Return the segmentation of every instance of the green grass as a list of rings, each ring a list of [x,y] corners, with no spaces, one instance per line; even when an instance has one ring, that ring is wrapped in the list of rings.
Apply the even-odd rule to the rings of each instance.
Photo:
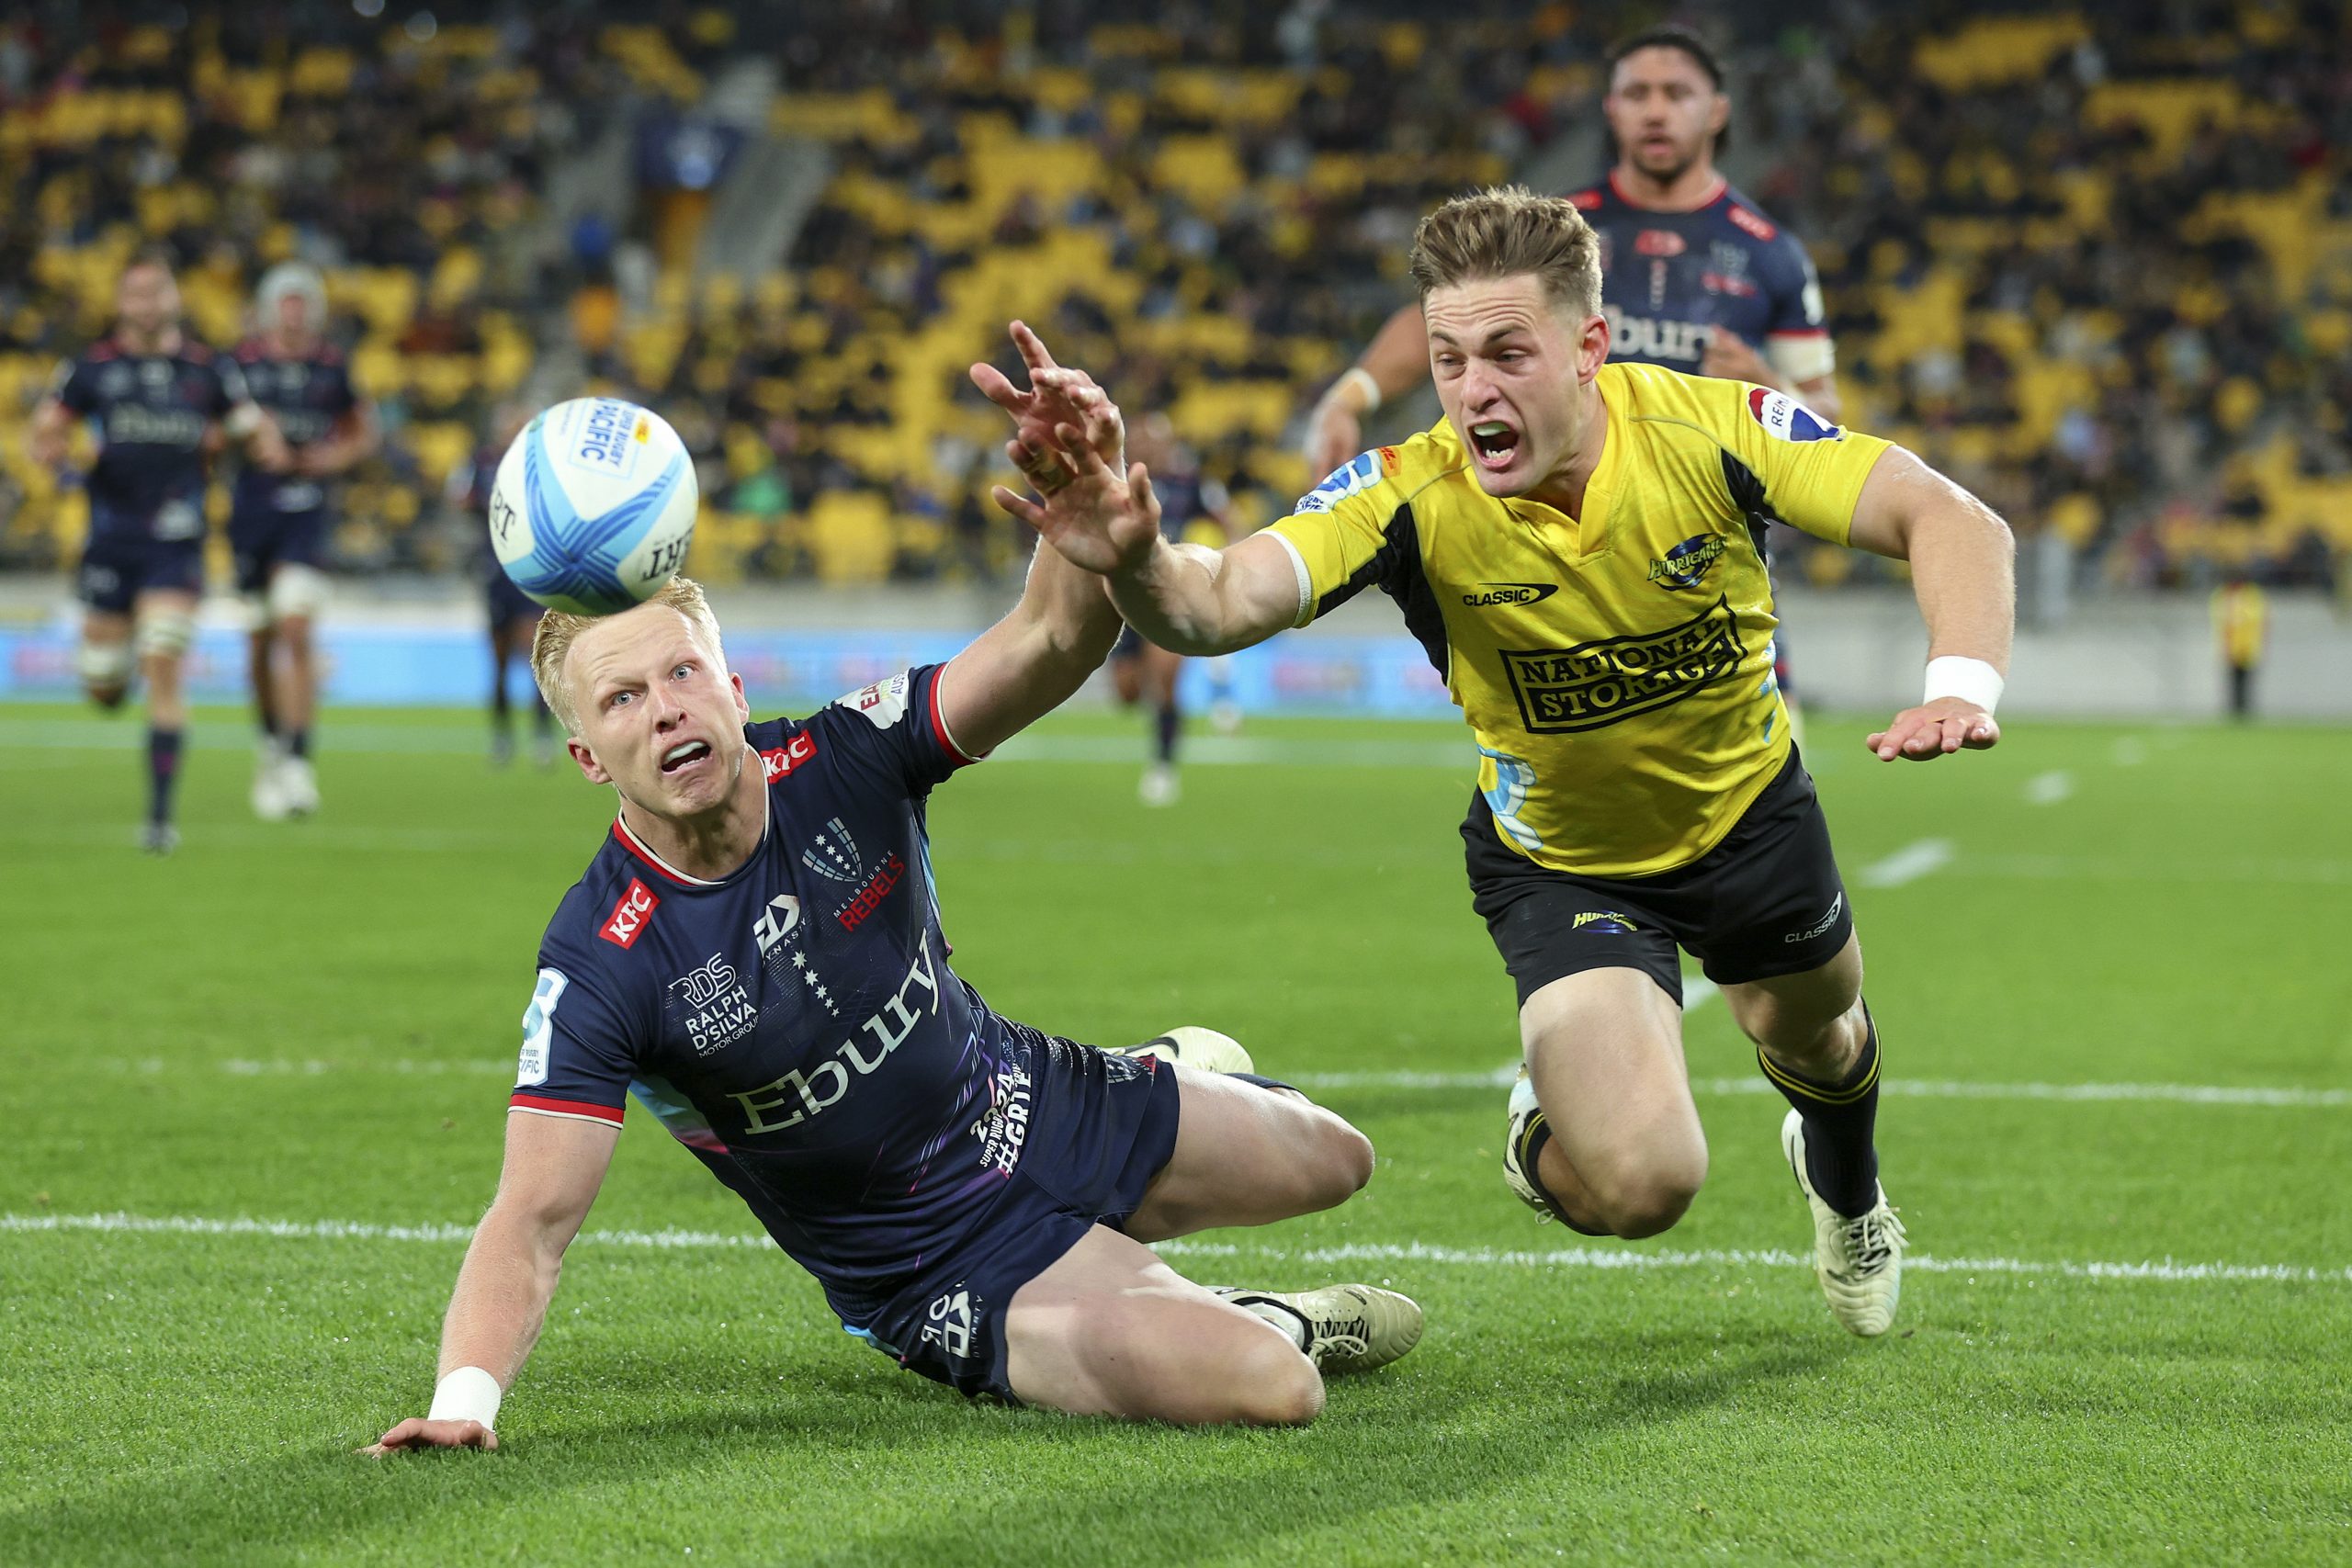
[[[1406,1362],[1335,1388],[1324,1419],[1303,1432],[1183,1432],[969,1406],[846,1339],[810,1282],[771,1248],[581,1244],[502,1428],[503,1452],[360,1461],[349,1450],[425,1403],[458,1241],[390,1236],[0,1229],[0,1562],[1067,1563],[2345,1561],[2352,1558],[2344,1372],[2352,1306],[2352,1106],[1889,1094],[1881,1121],[1886,1178],[1922,1258],[1987,1265],[1913,1271],[1896,1335],[1865,1345],[1835,1329],[1807,1273],[1778,1259],[1809,1236],[1747,1053],[1718,1002],[1689,1019],[1701,1099],[1714,1161],[1708,1189],[1674,1233],[1631,1247],[1539,1229],[1498,1181],[1499,1089],[1370,1085],[1325,1091],[1381,1148],[1374,1186],[1344,1209],[1176,1258],[1199,1276],[1290,1284],[1331,1272],[1385,1280],[1426,1303],[1429,1336]],[[125,726],[21,706],[0,712],[0,945],[10,984],[0,1045],[0,1215],[234,1218],[463,1228],[488,1198],[537,933],[607,819],[607,796],[566,776],[485,769],[471,715],[336,714],[323,733],[322,819],[266,829],[244,814],[243,739],[222,713],[189,758],[182,853],[160,863],[128,850],[141,787]],[[1816,723],[1813,751],[1865,934],[1891,1083],[2207,1085],[2337,1090],[2352,1080],[2352,734],[2019,724],[1998,752],[1920,768],[1870,763],[1856,724]],[[958,778],[935,801],[936,864],[957,966],[1003,1010],[1079,1037],[1129,1041],[1184,1021],[1229,1029],[1274,1073],[1485,1073],[1516,1053],[1509,987],[1464,888],[1454,828],[1468,793],[1455,730],[1306,722],[1252,725],[1273,761],[1190,768],[1180,808],[1137,809],[1128,723],[1080,715],[1045,730],[1066,760],[1003,761]],[[589,1231],[751,1232],[750,1218],[645,1116],[633,1116]],[[2333,1270],[2333,1277],[2173,1280],[1995,1269],[2168,1259]],[[1928,837],[1951,841],[1951,863],[1901,887],[1860,886],[1860,870]],[[1443,1255],[1318,1264],[1315,1248],[1419,1244]],[[1661,1265],[1604,1269],[1535,1255],[1586,1247]],[[2072,793],[2035,805],[2031,782],[2063,770]]]

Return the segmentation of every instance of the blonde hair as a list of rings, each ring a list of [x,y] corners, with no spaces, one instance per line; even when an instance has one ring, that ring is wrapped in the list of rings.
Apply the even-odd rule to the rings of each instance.
[[[1600,313],[1601,291],[1598,237],[1580,211],[1566,198],[1540,196],[1521,186],[1488,187],[1448,201],[1421,220],[1416,231],[1408,266],[1423,299],[1435,289],[1468,282],[1533,274],[1553,303],[1587,317]]]
[[[585,630],[609,618],[549,610],[541,616],[534,635],[531,658],[533,675],[543,700],[573,736],[582,730],[564,673],[565,662],[577,637]],[[682,615],[707,643],[710,652],[725,664],[719,626],[700,584],[688,578],[673,575],[642,604],[665,606]]]

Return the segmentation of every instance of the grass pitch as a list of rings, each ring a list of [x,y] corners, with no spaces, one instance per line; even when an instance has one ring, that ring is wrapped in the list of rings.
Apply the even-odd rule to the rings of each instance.
[[[1165,813],[1135,806],[1136,727],[1080,714],[941,790],[932,818],[955,964],[1006,1012],[1079,1037],[1126,1042],[1187,1021],[1224,1027],[1362,1124],[1382,1153],[1370,1191],[1335,1213],[1170,1249],[1193,1278],[1281,1286],[1360,1276],[1408,1290],[1428,1307],[1429,1336],[1406,1362],[1334,1389],[1310,1430],[1184,1432],[974,1407],[850,1341],[732,1197],[638,1114],[501,1427],[503,1450],[367,1462],[349,1450],[428,1402],[440,1316],[469,1225],[488,1198],[537,934],[607,821],[609,796],[561,773],[487,770],[470,714],[335,713],[322,729],[322,817],[268,828],[245,814],[245,743],[232,714],[209,715],[186,769],[183,852],[159,863],[128,848],[141,795],[132,725],[25,706],[0,712],[0,942],[10,983],[0,1051],[0,1562],[970,1563],[2352,1561],[2344,1348],[2352,1316],[2351,736],[2341,730],[2017,726],[1999,750],[1926,766],[1872,764],[1854,724],[1815,721],[1811,753],[1853,890],[1887,1051],[1883,1170],[1917,1247],[1896,1334],[1866,1345],[1837,1330],[1801,1263],[1810,1232],[1774,1137],[1781,1116],[1719,1003],[1697,1001],[1687,1027],[1714,1168],[1690,1216],[1653,1243],[1590,1242],[1534,1223],[1499,1183],[1500,1068],[1517,1051],[1508,981],[1467,902],[1454,829],[1468,795],[1467,746],[1452,727],[1258,722]]]

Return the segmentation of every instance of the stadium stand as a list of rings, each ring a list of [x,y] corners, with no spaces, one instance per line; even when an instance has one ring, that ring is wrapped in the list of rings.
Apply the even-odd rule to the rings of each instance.
[[[261,47],[232,13],[202,8],[182,31],[108,23],[70,7],[0,28],[0,565],[52,567],[78,536],[77,498],[27,464],[17,423],[61,353],[101,324],[116,261],[141,238],[175,244],[198,334],[228,342],[250,277],[297,251],[326,265],[361,383],[386,404],[388,454],[356,483],[341,553],[354,568],[448,570],[465,529],[428,526],[448,478],[551,347],[576,354],[591,382],[661,406],[698,454],[709,507],[692,567],[713,582],[810,575],[831,583],[996,570],[1015,541],[987,502],[994,426],[961,376],[1019,313],[1125,392],[1164,408],[1254,524],[1306,485],[1287,425],[1397,298],[1410,222],[1436,196],[1515,173],[1556,131],[1597,119],[1601,50],[1627,18],[1599,7],[1454,6],[1442,26],[1402,6],[1170,11],[1146,26],[1057,0],[1038,7],[865,6],[762,21],[707,10],[663,30],[583,7],[487,25],[303,10],[292,41]],[[2085,581],[2166,586],[2245,570],[2276,583],[2335,586],[2352,542],[2352,79],[2339,69],[2352,23],[2334,6],[2120,1],[2071,9],[1817,7],[1730,39],[1742,183],[1812,244],[1830,299],[1850,421],[1912,443],[2064,552]],[[532,227],[545,171],[607,115],[692,107],[724,61],[768,51],[780,69],[767,130],[822,149],[834,171],[780,265],[749,277],[695,268],[696,203],[657,205],[628,237],[655,259],[649,288],[622,288],[601,234],[549,249]],[[1804,568],[1826,582],[1856,558],[1821,550]]]

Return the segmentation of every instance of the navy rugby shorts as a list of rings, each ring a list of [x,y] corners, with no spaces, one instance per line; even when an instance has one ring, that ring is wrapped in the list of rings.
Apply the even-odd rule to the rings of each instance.
[[[1605,967],[1632,967],[1646,973],[1679,1004],[1683,998],[1678,946],[1701,960],[1706,978],[1721,986],[1806,972],[1830,962],[1850,938],[1855,925],[1814,784],[1793,749],[1783,768],[1720,843],[1690,865],[1645,876],[1619,878],[1583,875],[1539,866],[1501,841],[1484,795],[1476,796],[1463,828],[1474,908],[1487,922],[1523,1004],[1541,987],[1573,974]]]
[[[863,1324],[843,1327],[909,1369],[974,1397],[1019,1404],[1008,1382],[1004,1315],[1018,1290],[1060,1258],[1096,1224],[1118,1227],[1141,1203],[1149,1185],[1172,1156],[1181,1112],[1177,1074],[1153,1059],[1119,1056],[1006,1021],[1007,1026],[1030,1045],[1033,1110],[1021,1160],[986,1217],[936,1259],[931,1259]]]
[[[75,572],[77,595],[87,607],[105,614],[129,614],[141,594],[150,592],[173,592],[200,596],[204,586],[203,539],[158,540],[128,531],[92,532]]]

